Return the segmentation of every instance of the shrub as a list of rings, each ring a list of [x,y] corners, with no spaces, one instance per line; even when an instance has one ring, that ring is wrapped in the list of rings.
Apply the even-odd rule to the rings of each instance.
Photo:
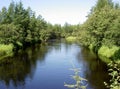
[[[117,50],[114,54],[111,59],[114,60],[120,60],[120,47],[119,50]]]
[[[70,36],[65,39],[68,41],[76,41],[76,37]]]
[[[111,84],[109,84],[105,82],[104,83],[106,86],[107,87],[110,89],[120,89],[120,64],[119,63],[111,62],[107,65],[109,66],[109,71],[108,69],[109,73],[110,77],[111,75],[110,83]]]
[[[102,46],[98,51],[98,55],[99,55],[109,58],[113,56],[115,52],[120,48],[116,46],[109,47],[105,46]]]
[[[0,44],[0,54],[1,58],[3,56],[11,55],[13,51],[13,44],[6,45],[2,44]]]

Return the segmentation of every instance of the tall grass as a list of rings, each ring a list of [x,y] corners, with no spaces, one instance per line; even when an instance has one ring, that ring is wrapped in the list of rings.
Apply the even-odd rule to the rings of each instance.
[[[104,60],[104,59],[111,59],[112,56],[114,56],[115,52],[119,50],[119,47],[116,46],[108,47],[107,46],[103,46],[98,50],[98,55],[101,59]],[[101,57],[103,57],[101,58]],[[103,58],[103,59],[102,59]]]
[[[76,37],[70,36],[65,39],[68,41],[76,41],[78,39]]]
[[[4,44],[0,44],[0,59],[4,57],[12,55],[13,51],[13,46],[14,48],[13,44],[5,45]]]

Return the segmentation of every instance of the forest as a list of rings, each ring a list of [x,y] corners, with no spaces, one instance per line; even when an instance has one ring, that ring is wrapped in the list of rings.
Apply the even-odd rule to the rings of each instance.
[[[70,34],[68,35],[72,34],[74,26],[71,25],[67,23],[62,27],[58,24],[53,25],[49,23],[47,23],[41,15],[40,15],[36,17],[35,12],[30,9],[30,7],[29,7],[26,9],[24,9],[22,2],[17,3],[11,2],[11,3],[8,8],[8,9],[5,7],[4,6],[0,12],[0,48],[0,56],[9,54],[10,53],[14,50],[16,50],[27,46],[30,45],[37,43],[45,42],[52,39],[58,39],[63,38],[67,35]]]
[[[109,65],[111,65],[113,68],[115,64],[117,64],[116,69],[114,68],[110,69],[112,70],[111,74],[114,78],[113,78],[111,86],[108,86],[112,89],[119,89],[120,79],[120,5],[117,3],[112,2],[112,0],[98,0],[95,6],[91,8],[91,10],[87,17],[87,19],[83,24],[79,24],[73,25],[66,23],[62,26],[58,24],[53,25],[44,20],[44,19],[41,15],[37,16],[36,15],[34,11],[33,12],[29,6],[26,10],[23,6],[22,2],[17,3],[11,2],[8,8],[4,7],[1,9],[0,14],[0,59],[2,59],[9,56],[12,56],[14,52],[20,49],[39,43],[46,42],[51,40],[65,38],[63,39],[70,40],[74,40],[76,41],[81,45],[88,48],[93,52],[98,55],[99,58],[104,61],[108,63],[111,61],[113,62]],[[114,87],[112,86],[116,87],[118,88],[112,88]],[[113,76],[118,76],[116,77]]]

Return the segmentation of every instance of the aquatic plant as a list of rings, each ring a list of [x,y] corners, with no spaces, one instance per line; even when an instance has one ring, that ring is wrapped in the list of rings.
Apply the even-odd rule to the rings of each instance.
[[[73,68],[69,69],[73,71],[74,71],[74,75],[71,75],[71,78],[75,80],[76,83],[74,84],[68,84],[64,82],[64,86],[69,87],[67,88],[80,89],[86,89],[87,87],[87,85],[84,85],[84,82],[87,81],[87,80],[79,76],[80,68],[75,68],[73,64]]]

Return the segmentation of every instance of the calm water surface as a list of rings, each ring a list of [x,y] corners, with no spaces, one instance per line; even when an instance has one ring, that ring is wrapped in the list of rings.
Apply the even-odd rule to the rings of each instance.
[[[108,80],[107,69],[105,64],[98,59],[97,58],[97,57],[86,49],[81,47],[78,45],[74,43],[69,44],[64,42],[51,42],[51,43],[40,45],[33,46],[26,49],[17,53],[16,53],[14,57],[5,59],[5,60],[0,62],[0,89],[69,89],[66,87],[64,87],[64,82],[73,84],[75,81],[69,76],[74,74],[74,72],[68,69],[72,68],[72,63],[77,67],[81,68],[80,69],[80,73],[78,74],[82,77],[87,79],[88,80],[87,85],[88,83],[87,89],[105,89],[103,82]]]

